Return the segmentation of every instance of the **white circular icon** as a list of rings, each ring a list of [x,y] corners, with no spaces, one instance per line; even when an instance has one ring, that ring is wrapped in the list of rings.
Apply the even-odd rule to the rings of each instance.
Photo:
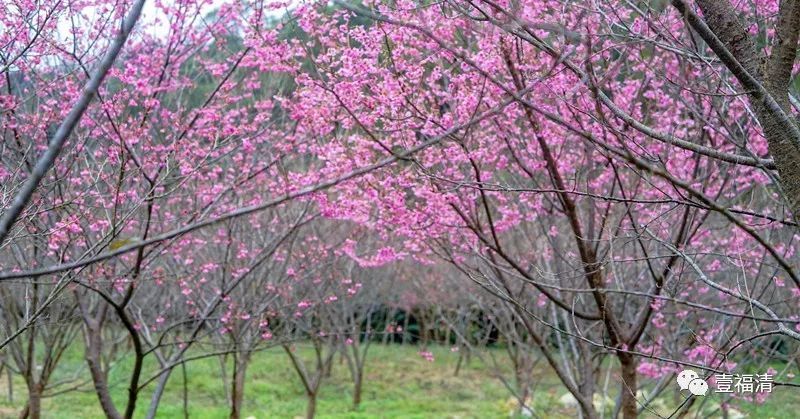
[[[678,375],[676,380],[681,390],[689,389],[690,393],[696,396],[704,396],[708,390],[708,385],[706,381],[699,377],[697,373],[692,370],[687,369],[680,372]]]
[[[705,396],[708,390],[708,385],[706,381],[700,378],[696,378],[690,382],[688,388],[691,393],[696,396]]]

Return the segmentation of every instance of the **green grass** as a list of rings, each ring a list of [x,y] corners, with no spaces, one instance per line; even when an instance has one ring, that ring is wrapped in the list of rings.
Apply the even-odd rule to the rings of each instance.
[[[368,358],[362,404],[357,410],[352,408],[352,385],[346,365],[336,356],[332,375],[323,382],[317,409],[319,418],[509,418],[510,394],[493,375],[494,367],[484,364],[475,356],[468,365],[463,366],[458,376],[453,375],[458,356],[445,347],[432,347],[436,360],[430,363],[417,355],[418,347],[372,345]],[[284,352],[278,348],[256,353],[248,370],[243,417],[268,418],[293,418],[304,415],[306,404],[303,389]],[[191,418],[226,418],[229,413],[228,401],[225,399],[218,358],[212,358],[191,362],[187,367],[189,397],[188,412]],[[44,418],[99,418],[103,416],[89,381],[78,390],[45,399],[43,404]],[[532,402],[537,413],[544,418],[575,417],[574,410],[559,403],[559,399],[566,392],[554,375],[540,362]],[[762,407],[740,402],[735,405],[737,409],[751,417],[766,418],[796,418],[796,408],[800,403],[800,390],[776,388],[772,397]],[[183,385],[181,369],[175,369],[159,408],[159,418],[180,418],[184,417],[182,393]],[[17,417],[25,402],[25,388],[21,379],[15,378],[15,402],[10,404],[6,398],[7,387],[5,375],[0,381],[0,417]],[[88,380],[81,355],[77,349],[64,359],[54,380],[62,380],[81,372],[80,381]],[[118,408],[123,409],[129,369],[124,365],[113,368],[110,379]],[[143,392],[137,407],[137,417],[143,417],[148,405],[152,385]],[[670,394],[665,399],[665,409],[677,402]],[[717,395],[711,394],[705,405],[713,405]],[[299,352],[308,355],[308,349],[300,345]],[[500,370],[510,377],[507,366],[501,366]],[[503,353],[496,349],[495,357],[502,359]],[[155,370],[154,365],[146,365],[149,373]],[[696,417],[709,417],[707,413]],[[670,413],[660,409],[660,413]]]

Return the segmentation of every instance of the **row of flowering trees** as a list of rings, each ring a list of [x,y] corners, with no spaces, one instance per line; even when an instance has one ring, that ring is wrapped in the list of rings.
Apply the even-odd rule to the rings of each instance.
[[[793,355],[800,333],[797,213],[800,200],[800,139],[794,99],[800,1],[733,3],[723,0],[652,2],[493,1],[284,3],[268,1],[171,1],[10,1],[0,6],[0,127],[3,137],[0,159],[0,268],[4,362],[24,377],[30,399],[23,416],[39,417],[41,398],[52,390],[51,376],[66,348],[82,337],[88,374],[106,416],[128,418],[141,408],[152,418],[175,369],[197,357],[220,357],[230,384],[231,417],[240,416],[250,355],[264,346],[283,346],[304,387],[312,417],[320,384],[337,352],[346,357],[355,384],[354,403],[359,403],[367,350],[376,306],[439,305],[431,323],[441,322],[465,353],[487,341],[469,328],[479,320],[501,335],[516,370],[508,386],[525,405],[533,380],[532,365],[541,357],[576,401],[583,418],[599,417],[596,394],[615,394],[614,413],[630,419],[649,409],[678,371],[689,366],[708,375],[734,371],[744,362],[765,366],[779,347]],[[112,399],[108,368],[117,357],[131,364],[125,402]],[[304,361],[291,348],[297,340],[312,342],[317,357]],[[602,383],[607,365],[613,365],[616,391]],[[687,413],[697,399],[689,397],[678,410]]]

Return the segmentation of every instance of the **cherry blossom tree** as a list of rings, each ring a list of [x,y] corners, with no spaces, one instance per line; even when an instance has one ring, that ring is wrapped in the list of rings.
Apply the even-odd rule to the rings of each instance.
[[[616,378],[614,413],[629,419],[650,408],[674,373],[687,365],[710,375],[770,359],[745,350],[785,345],[796,351],[800,333],[797,215],[800,205],[800,129],[797,122],[796,69],[800,6],[797,1],[731,3],[725,0],[653,2],[501,1],[487,0],[332,2],[196,1],[155,2],[147,19],[140,18],[144,1],[11,2],[0,6],[0,119],[3,141],[0,159],[0,286],[34,288],[36,302],[25,313],[11,309],[1,346],[17,354],[50,339],[44,318],[80,312],[88,372],[106,416],[132,418],[143,390],[154,382],[147,415],[153,418],[173,369],[195,356],[232,356],[231,417],[240,415],[249,355],[259,348],[280,342],[303,382],[312,418],[320,385],[338,351],[346,351],[357,388],[364,370],[356,344],[370,331],[371,305],[360,302],[356,282],[368,300],[385,298],[385,280],[354,280],[352,275],[397,277],[392,264],[419,272],[411,290],[428,297],[396,303],[422,320],[423,351],[449,317],[431,301],[454,285],[429,272],[441,272],[477,287],[483,312],[509,341],[521,403],[526,403],[531,361],[541,355],[588,419],[600,416],[594,402],[604,370]],[[107,358],[124,354],[132,365],[124,408],[110,397]],[[298,341],[311,342],[315,355],[308,366],[292,346]],[[20,306],[20,290],[5,289],[2,304]],[[144,361],[153,357],[160,368],[151,378],[143,376]],[[46,387],[45,373],[29,382],[29,391]],[[34,391],[27,415],[38,416]],[[688,397],[679,408],[686,413],[697,399]],[[456,313],[469,298],[452,298]],[[20,372],[35,364],[17,361]]]
[[[387,256],[408,253],[419,259],[426,258],[425,244],[437,240],[450,249],[452,263],[479,259],[472,269],[511,289],[515,280],[532,284],[548,303],[568,312],[574,323],[566,329],[520,310],[519,317],[543,321],[559,333],[587,343],[582,359],[598,359],[590,354],[613,355],[619,364],[619,409],[625,417],[637,416],[641,403],[637,398],[640,358],[659,358],[676,368],[689,364],[715,371],[739,343],[777,334],[797,339],[793,309],[779,302],[759,301],[783,276],[800,285],[793,266],[795,233],[782,172],[778,181],[773,169],[781,165],[768,158],[769,141],[749,114],[751,105],[737,96],[730,74],[703,57],[704,46],[694,41],[695,29],[683,27],[682,15],[669,8],[638,10],[625,4],[594,5],[589,11],[577,4],[467,2],[420,8],[413,3],[375,4],[369,9],[341,3],[344,13],[313,5],[299,8],[298,19],[317,47],[309,52],[318,64],[300,83],[306,119],[319,133],[321,117],[336,121],[329,136],[341,125],[361,134],[352,138],[352,149],[372,150],[375,155],[391,154],[447,133],[442,146],[417,152],[407,165],[373,172],[337,188],[337,201],[323,203],[335,207],[345,194],[349,219],[407,239],[402,248],[382,253]],[[734,304],[740,319],[753,304],[763,313],[755,330],[703,326],[705,317],[666,319],[663,301],[689,294],[714,289],[718,298],[711,307],[692,299],[678,303],[719,313],[723,305]],[[683,359],[667,358],[649,336],[670,320],[690,329],[699,339],[677,349]],[[588,418],[593,416],[594,368],[582,368],[578,386],[552,357],[549,361]],[[456,133],[448,129],[501,106],[504,111]],[[349,15],[372,23],[340,25]],[[660,36],[670,40],[666,47],[648,38]],[[326,102],[339,104],[335,118]],[[539,335],[539,345],[546,354],[547,340]],[[713,357],[696,357],[711,349]],[[512,292],[500,296],[514,302]]]

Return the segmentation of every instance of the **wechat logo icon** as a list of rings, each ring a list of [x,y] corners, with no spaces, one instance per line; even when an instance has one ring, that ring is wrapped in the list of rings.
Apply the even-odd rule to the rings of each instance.
[[[690,393],[696,396],[705,396],[708,390],[708,384],[704,379],[700,378],[698,374],[692,370],[687,369],[679,373],[677,377],[677,382],[681,390],[689,390]]]

